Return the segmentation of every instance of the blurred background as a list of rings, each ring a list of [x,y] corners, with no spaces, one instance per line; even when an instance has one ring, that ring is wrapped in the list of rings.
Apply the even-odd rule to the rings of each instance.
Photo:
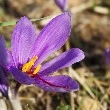
[[[68,9],[72,14],[72,28],[70,38],[66,44],[57,52],[50,57],[52,58],[58,55],[62,52],[70,48],[77,47],[83,50],[86,56],[84,60],[79,63],[75,64],[71,67],[56,72],[56,74],[65,74],[70,75],[73,79],[77,80],[80,86],[80,90],[76,92],[66,93],[52,93],[46,92],[37,87],[31,85],[31,86],[22,85],[19,90],[19,95],[21,104],[24,110],[110,110],[110,64],[106,63],[106,57],[104,53],[106,49],[110,47],[110,0],[68,0]],[[55,4],[54,0],[0,0],[0,22],[10,21],[14,21],[19,19],[20,17],[25,16],[29,17],[31,19],[39,19],[45,17],[44,19],[33,22],[36,28],[36,32],[39,33],[42,28],[54,17],[62,13],[59,7]],[[6,40],[7,45],[10,49],[10,39],[15,25],[10,25],[8,26],[0,26],[0,35],[4,35]],[[6,98],[0,93],[0,110],[12,110],[12,107]],[[11,88],[15,88],[16,81],[10,75],[9,81]]]

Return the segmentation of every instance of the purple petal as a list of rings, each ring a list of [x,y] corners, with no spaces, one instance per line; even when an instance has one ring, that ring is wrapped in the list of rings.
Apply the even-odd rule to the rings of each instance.
[[[6,46],[5,42],[4,37],[0,37],[0,65],[4,67],[4,68],[9,64],[8,51],[6,47]]]
[[[73,48],[73,49],[67,51],[63,53],[57,57],[52,60],[48,62],[43,65],[40,72],[39,73],[40,76],[47,75],[56,71],[62,68],[68,67],[69,66],[73,64],[82,60],[83,58],[84,60],[84,55],[83,51],[77,48]]]
[[[58,16],[48,23],[42,30],[36,40],[34,45],[33,46],[30,57],[37,56],[38,56],[39,59],[37,60],[36,65],[40,63],[54,52],[61,48],[64,44],[68,38],[69,34],[70,34],[71,26],[71,18],[70,13],[66,12]]]
[[[13,67],[10,67],[9,70],[16,80],[20,83],[27,84],[28,85],[36,83],[35,82],[35,80],[31,77],[25,73],[21,72],[20,70]]]
[[[107,48],[104,53],[104,57],[106,61],[107,64],[110,64],[110,48]]]
[[[55,0],[55,2],[59,7],[62,11],[66,11],[67,9],[67,0]]]
[[[10,67],[11,66],[15,66],[15,65],[12,55],[10,51],[6,52],[8,53],[9,64],[6,68]]]
[[[3,85],[0,81],[0,93],[1,91],[3,95],[7,97],[8,97],[8,86],[4,84]]]
[[[6,71],[0,66],[0,90],[6,97],[8,94],[8,84],[6,75]]]
[[[55,92],[64,92],[77,91],[79,88],[79,86],[77,82],[70,77],[65,75],[51,76],[49,76],[39,77],[37,74],[36,79],[36,86],[38,86],[44,90],[46,91]]]
[[[27,62],[31,48],[35,41],[36,37],[36,31],[34,27],[27,17],[22,17],[17,24],[12,35],[12,40],[11,44],[12,54],[14,61],[16,64],[17,67],[18,63],[23,64]]]

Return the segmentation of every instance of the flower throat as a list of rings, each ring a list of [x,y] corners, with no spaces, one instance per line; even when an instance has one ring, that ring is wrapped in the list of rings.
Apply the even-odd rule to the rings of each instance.
[[[39,71],[41,67],[41,65],[39,65],[35,68],[33,67],[35,63],[35,61],[39,58],[36,56],[32,58],[29,62],[25,63],[22,67],[22,72],[24,72],[31,76],[32,76],[36,75]]]

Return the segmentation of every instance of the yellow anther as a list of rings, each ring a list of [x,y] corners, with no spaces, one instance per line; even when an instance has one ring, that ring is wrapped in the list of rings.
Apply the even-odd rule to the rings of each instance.
[[[39,71],[41,67],[41,65],[38,65],[35,69],[33,73],[33,75],[37,74]]]
[[[22,68],[22,72],[29,72],[34,64],[35,62],[38,58],[37,56],[36,56],[32,58],[29,62],[24,64]]]

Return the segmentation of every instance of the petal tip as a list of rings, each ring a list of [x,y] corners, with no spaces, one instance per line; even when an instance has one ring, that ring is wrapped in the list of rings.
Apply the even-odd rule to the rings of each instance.
[[[71,12],[69,11],[65,11],[64,14],[66,14],[70,16],[71,18]]]
[[[85,54],[84,53],[81,49],[77,48],[75,48],[75,51],[77,51],[79,57],[79,61],[83,60],[85,58]]]
[[[21,20],[28,19],[28,17],[24,16],[19,19]]]
[[[18,20],[17,24],[21,24],[24,25],[32,23],[31,22],[28,17],[24,16],[22,17]]]
[[[63,12],[63,13],[56,17],[54,18],[61,17],[59,18],[64,17],[62,18],[66,17],[65,18],[70,20],[71,22],[71,12],[70,11],[67,11]]]
[[[74,85],[75,85],[72,90],[73,91],[78,91],[79,90],[79,86],[78,81],[77,83],[76,80]]]
[[[69,11],[65,11],[62,15],[67,16],[71,21],[71,12]]]

